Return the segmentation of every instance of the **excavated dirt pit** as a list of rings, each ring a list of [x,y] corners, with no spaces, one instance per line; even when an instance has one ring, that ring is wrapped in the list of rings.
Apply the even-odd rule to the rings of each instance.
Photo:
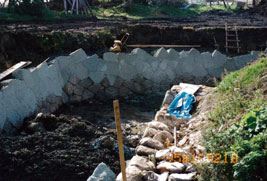
[[[119,159],[116,144],[116,131],[114,118],[112,101],[102,102],[97,102],[90,101],[77,104],[70,104],[62,106],[58,111],[53,114],[46,114],[40,115],[26,119],[22,128],[13,136],[4,136],[0,138],[0,180],[59,180],[85,180],[91,175],[93,171],[99,163],[104,162],[117,174],[120,170]],[[124,144],[129,148],[135,148],[143,132],[145,123],[153,119],[156,111],[160,107],[163,97],[153,95],[149,97],[140,97],[134,100],[129,101],[125,100],[120,102],[121,119],[124,138]],[[133,149],[131,149],[131,153],[126,151],[126,159],[130,159],[133,153]]]

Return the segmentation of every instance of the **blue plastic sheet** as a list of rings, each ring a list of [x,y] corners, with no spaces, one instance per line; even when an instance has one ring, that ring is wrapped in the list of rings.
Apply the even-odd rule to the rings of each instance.
[[[185,92],[181,92],[181,93],[176,95],[174,100],[173,101],[170,105],[168,109],[168,113],[172,115],[174,115],[179,118],[184,118],[189,120],[191,117],[190,113],[189,113],[192,109],[192,104],[196,102],[195,96],[191,94],[189,94]]]

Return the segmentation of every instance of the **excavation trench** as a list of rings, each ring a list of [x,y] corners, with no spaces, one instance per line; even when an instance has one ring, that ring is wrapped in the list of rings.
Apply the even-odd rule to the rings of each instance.
[[[36,67],[28,69],[23,69],[13,73],[9,79],[1,82],[0,97],[0,130],[2,134],[0,141],[0,180],[85,180],[99,163],[103,161],[111,167],[115,173],[119,173],[119,161],[116,143],[115,125],[112,106],[112,100],[121,99],[121,108],[124,139],[127,147],[126,158],[130,159],[133,154],[133,149],[137,146],[145,128],[145,123],[154,119],[156,110],[160,108],[164,93],[174,85],[183,82],[208,85],[214,77],[219,79],[225,70],[230,71],[235,71],[256,60],[260,53],[258,50],[245,55],[228,58],[217,50],[211,52],[200,52],[195,49],[179,52],[173,49],[159,48],[151,54],[141,49],[135,49],[128,53],[104,53],[102,58],[96,55],[88,56],[81,48],[66,56],[60,56],[40,64]],[[12,133],[14,136],[5,136]]]

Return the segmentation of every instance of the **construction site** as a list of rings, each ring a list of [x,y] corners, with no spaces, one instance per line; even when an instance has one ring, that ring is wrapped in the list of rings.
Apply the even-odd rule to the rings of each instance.
[[[267,154],[267,138],[267,4],[266,0],[258,1],[160,1],[117,0],[103,1],[72,0],[32,2],[0,0],[0,150],[0,181],[13,180],[19,181],[42,180],[133,181],[177,181],[234,180],[242,181],[267,180],[266,164]],[[30,7],[34,13],[27,13]]]

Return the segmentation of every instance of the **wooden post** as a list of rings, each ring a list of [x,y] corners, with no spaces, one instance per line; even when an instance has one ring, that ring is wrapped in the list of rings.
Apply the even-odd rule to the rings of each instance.
[[[64,0],[64,9],[66,15],[67,13],[67,4],[66,0]]]
[[[73,2],[71,10],[71,14],[73,14],[74,7],[76,3],[76,0],[73,0],[72,4]]]
[[[79,0],[77,0],[76,3],[76,13],[78,16],[79,12]]]
[[[176,125],[174,128],[174,146],[177,146],[177,142],[176,129]]]
[[[121,129],[120,116],[119,106],[119,102],[118,100],[114,100],[113,102],[114,110],[114,114],[116,123],[117,135],[119,151],[120,159],[120,163],[122,175],[122,180],[125,181],[126,181],[126,175],[125,166],[125,162],[123,146],[122,133]]]

